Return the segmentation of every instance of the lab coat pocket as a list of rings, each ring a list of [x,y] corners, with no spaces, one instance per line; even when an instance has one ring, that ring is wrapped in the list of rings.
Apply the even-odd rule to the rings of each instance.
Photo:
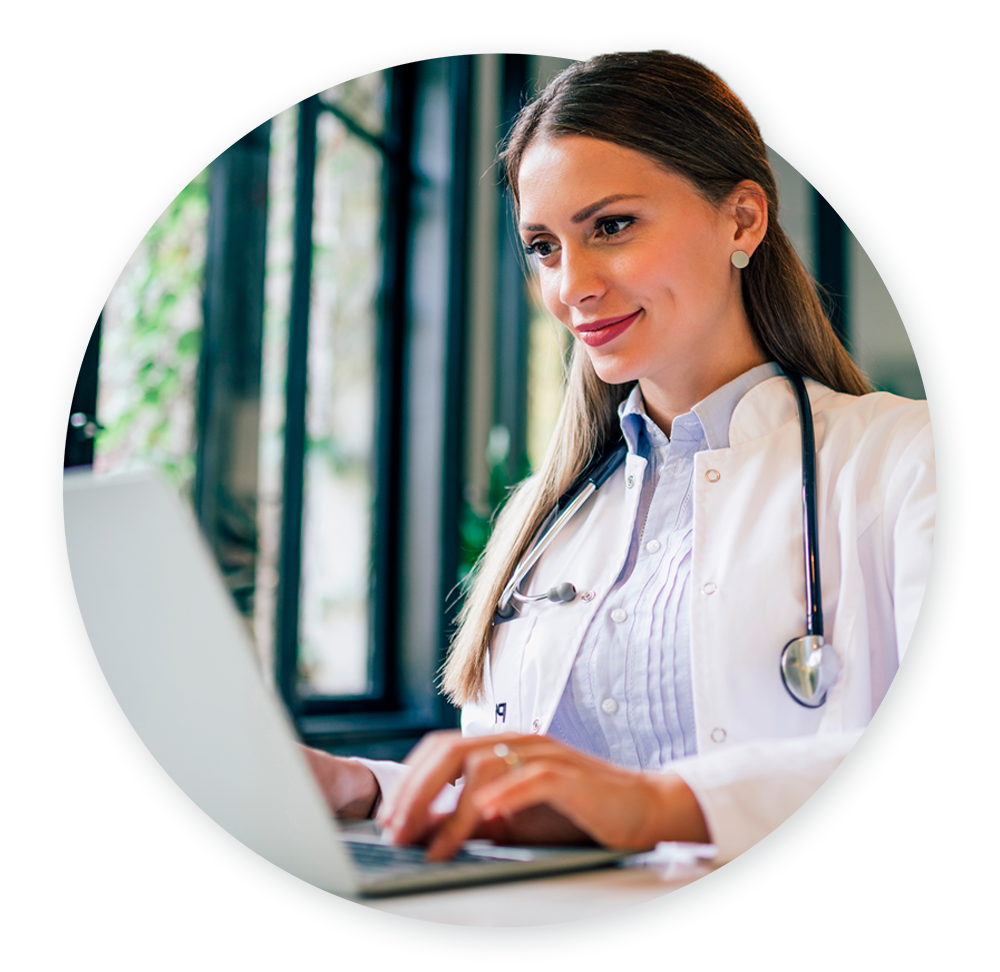
[[[493,719],[495,733],[528,731],[522,724],[523,701],[521,697],[521,671],[526,647],[530,640],[538,617],[532,616],[520,617],[497,626],[490,650],[490,675],[494,708]]]

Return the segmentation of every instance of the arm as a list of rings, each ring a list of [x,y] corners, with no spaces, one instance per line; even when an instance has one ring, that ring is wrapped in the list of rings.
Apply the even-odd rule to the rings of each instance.
[[[398,843],[427,842],[432,859],[449,858],[466,838],[483,837],[502,843],[578,843],[590,840],[609,847],[640,851],[666,840],[716,844],[718,864],[731,860],[778,827],[820,787],[858,740],[862,730],[846,733],[743,744],[720,754],[676,761],[667,772],[647,773],[631,771],[572,750],[544,736],[510,734],[462,739],[457,733],[435,733],[427,737],[408,759],[410,769],[382,819]],[[467,782],[453,813],[444,813],[431,804],[443,786],[461,774]],[[495,752],[498,743],[509,747],[506,759]]]
[[[377,778],[370,768],[360,761],[354,759],[338,757],[306,746],[299,746],[307,763],[331,811],[337,816],[343,818],[366,818],[371,817],[380,796],[380,788]]]
[[[719,752],[681,760],[670,767],[687,782],[702,808],[720,863],[730,860],[767,835],[799,808],[835,770],[864,730],[856,726],[850,730],[788,739],[766,739],[734,746]],[[883,512],[871,529],[881,532],[881,544],[870,544],[861,560],[866,566],[866,584],[884,584],[887,594],[878,600],[887,607],[874,609],[868,620],[871,657],[882,656],[885,670],[873,683],[875,706],[903,655],[913,631],[929,571],[934,527],[935,501],[935,470],[930,426],[925,419],[896,454],[885,483]]]
[[[767,740],[735,746],[723,753],[685,758],[672,765],[670,770],[685,782],[699,805],[711,838],[717,849],[716,863],[725,863],[742,853],[775,829],[808,800],[843,760],[864,730],[851,732],[780,740]]]

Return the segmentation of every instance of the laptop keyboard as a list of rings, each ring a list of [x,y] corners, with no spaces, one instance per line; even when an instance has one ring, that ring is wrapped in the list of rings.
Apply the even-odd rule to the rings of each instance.
[[[516,852],[480,854],[461,848],[450,861],[440,862],[427,862],[426,848],[346,840],[346,844],[356,865],[365,872],[407,870],[432,866],[453,866],[457,863],[474,863],[495,862],[499,859],[510,860],[524,860],[527,856]]]

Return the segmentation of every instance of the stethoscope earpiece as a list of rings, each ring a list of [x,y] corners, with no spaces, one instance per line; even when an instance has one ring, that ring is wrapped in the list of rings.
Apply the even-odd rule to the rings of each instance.
[[[840,664],[838,656],[830,645],[825,645],[821,635],[807,635],[792,640],[784,648],[781,655],[780,668],[783,681],[792,698],[804,707],[817,708],[825,704],[827,691],[835,682],[839,673]]]

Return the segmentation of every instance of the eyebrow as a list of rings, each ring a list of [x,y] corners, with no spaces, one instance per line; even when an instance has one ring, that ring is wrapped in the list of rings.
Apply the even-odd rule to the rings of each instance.
[[[571,217],[571,223],[578,224],[584,222],[607,205],[623,200],[641,198],[638,194],[614,194],[605,197],[579,211]],[[539,232],[548,229],[544,224],[521,224],[521,229],[528,232]]]

